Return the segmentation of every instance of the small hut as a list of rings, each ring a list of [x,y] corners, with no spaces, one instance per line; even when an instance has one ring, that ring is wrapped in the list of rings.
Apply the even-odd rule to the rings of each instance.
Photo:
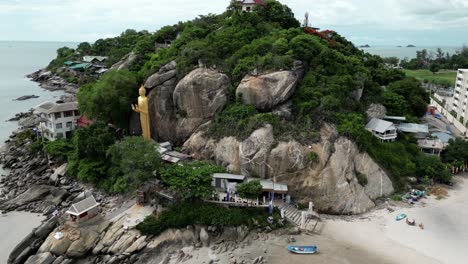
[[[99,213],[99,204],[92,195],[79,202],[71,205],[71,207],[65,212],[70,215],[70,218],[72,222],[80,223],[81,222],[85,221],[94,217],[95,216]]]

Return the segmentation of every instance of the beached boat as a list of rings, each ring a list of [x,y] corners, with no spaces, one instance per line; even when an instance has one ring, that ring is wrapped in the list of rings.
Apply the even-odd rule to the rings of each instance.
[[[410,219],[406,218],[406,223],[411,226],[414,226],[415,224],[415,220],[414,219]]]
[[[400,215],[396,216],[396,220],[399,221],[404,219],[408,216],[405,214],[398,214]]]
[[[288,251],[292,252],[290,253],[301,254],[316,254],[318,250],[317,246],[313,245],[315,246],[288,246]]]

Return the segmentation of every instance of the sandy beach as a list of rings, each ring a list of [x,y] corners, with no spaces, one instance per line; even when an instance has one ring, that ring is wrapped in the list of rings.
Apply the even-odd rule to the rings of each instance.
[[[23,238],[30,233],[32,229],[38,227],[44,218],[43,216],[36,214],[29,213],[23,212],[11,212],[4,216],[0,216],[0,263],[6,263],[10,252]]]
[[[395,211],[391,213],[386,209],[374,211],[360,217],[367,218],[351,221],[337,220],[327,221],[324,231],[321,235],[362,248],[375,253],[385,259],[393,260],[399,263],[448,263],[468,263],[468,256],[465,251],[468,246],[468,227],[465,222],[468,217],[468,174],[463,177],[455,177],[456,184],[449,192],[449,197],[439,200],[434,196],[430,196],[410,208],[395,207]],[[396,222],[395,217],[401,213],[405,213],[410,218],[415,219],[417,224],[423,223],[424,231],[416,226],[409,226],[404,221]]]

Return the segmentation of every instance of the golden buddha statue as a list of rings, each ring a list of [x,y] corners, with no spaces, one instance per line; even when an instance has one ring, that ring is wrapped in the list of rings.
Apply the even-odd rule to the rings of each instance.
[[[146,90],[143,85],[139,88],[139,90],[138,105],[136,105],[132,104],[132,110],[140,114],[140,119],[142,131],[144,139],[149,140],[151,139],[150,124],[150,120],[148,108],[148,99],[146,96]]]

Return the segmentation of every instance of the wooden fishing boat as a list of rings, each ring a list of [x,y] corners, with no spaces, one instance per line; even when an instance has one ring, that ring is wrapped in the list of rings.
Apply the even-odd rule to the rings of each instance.
[[[396,221],[399,221],[404,219],[408,216],[407,215],[402,213],[402,214],[397,215],[396,217]]]
[[[318,250],[317,246],[313,245],[315,246],[288,246],[288,251],[292,252],[290,253],[301,254],[316,254]]]

